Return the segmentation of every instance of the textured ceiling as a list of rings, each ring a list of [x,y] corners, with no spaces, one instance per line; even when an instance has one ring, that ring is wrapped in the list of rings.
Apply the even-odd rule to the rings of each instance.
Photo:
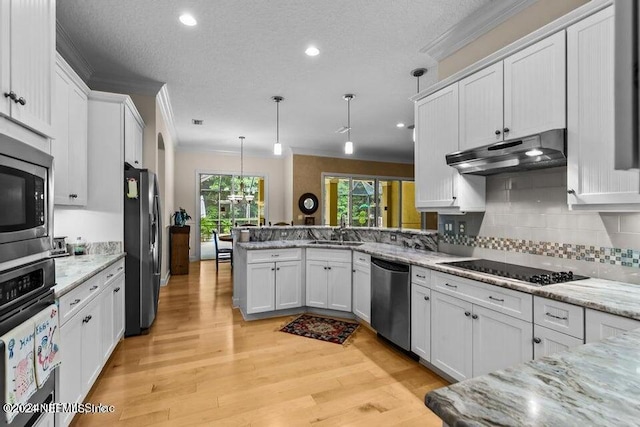
[[[297,152],[341,154],[346,135],[334,132],[346,123],[346,103],[341,96],[347,92],[357,96],[351,103],[352,140],[355,146],[355,157],[385,160],[413,160],[413,145],[410,130],[396,128],[396,122],[413,123],[413,106],[407,99],[416,91],[416,80],[408,74],[413,68],[434,66],[429,57],[419,52],[420,48],[475,10],[490,4],[490,0],[180,0],[57,0],[57,19],[97,74],[126,79],[148,79],[167,83],[173,108],[180,146],[215,150],[238,151],[238,135],[245,135],[247,151],[269,153],[275,140],[275,105],[270,96],[281,95],[286,99],[280,106],[280,139],[284,146]],[[185,27],[176,18],[187,10],[199,20],[197,27]],[[422,88],[435,81],[437,73],[433,70],[420,79]],[[320,56],[308,57],[303,52],[310,43],[321,50]],[[191,125],[192,118],[204,119],[204,126]]]

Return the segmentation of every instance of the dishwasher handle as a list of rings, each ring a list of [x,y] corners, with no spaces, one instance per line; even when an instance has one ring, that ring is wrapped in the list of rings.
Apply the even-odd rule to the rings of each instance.
[[[371,263],[385,270],[397,272],[409,273],[410,269],[409,265],[391,262],[384,260],[371,257]]]

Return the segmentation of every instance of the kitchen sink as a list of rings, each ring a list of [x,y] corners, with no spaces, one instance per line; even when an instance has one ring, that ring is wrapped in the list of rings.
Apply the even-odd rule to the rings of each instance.
[[[326,240],[315,240],[310,242],[309,243],[309,244],[320,245],[329,245],[350,246],[359,246],[363,244],[364,244],[364,242],[356,241],[348,241]]]

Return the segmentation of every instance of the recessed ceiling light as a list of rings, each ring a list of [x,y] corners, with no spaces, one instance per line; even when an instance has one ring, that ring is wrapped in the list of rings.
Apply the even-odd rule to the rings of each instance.
[[[197,25],[197,21],[196,20],[192,15],[185,13],[186,14],[182,14],[179,18],[180,22],[187,26],[193,26]]]
[[[396,127],[400,128],[404,128],[405,126],[405,124],[403,123],[398,123],[397,122]]]
[[[309,46],[305,51],[306,55],[311,56],[316,56],[320,53],[319,49],[313,46]]]
[[[203,125],[203,120],[201,119],[192,119],[192,123],[195,125]]]

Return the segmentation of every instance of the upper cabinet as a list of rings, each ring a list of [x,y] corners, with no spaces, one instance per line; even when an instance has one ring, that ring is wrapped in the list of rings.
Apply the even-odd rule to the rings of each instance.
[[[636,210],[640,200],[640,182],[638,170],[632,171],[618,171],[614,169],[615,122],[614,117],[614,11],[612,6],[583,20],[567,29],[567,67],[568,95],[567,114],[568,124],[567,128],[568,174],[567,178],[568,202],[572,209],[613,210]]]
[[[458,83],[460,96],[459,109],[460,120],[459,125],[460,151],[490,144],[496,142],[529,136],[547,130],[566,127],[565,114],[565,69],[565,32],[561,31],[465,78]]]
[[[3,0],[0,4],[0,84],[3,96],[0,102],[0,113],[45,136],[52,136],[52,95],[54,88],[55,46],[55,0]]]
[[[143,132],[144,125],[140,119],[139,121],[133,109],[125,109],[125,157],[125,161],[136,168],[142,168]]]
[[[54,90],[54,104],[53,125],[54,129],[51,150],[55,163],[55,204],[62,205],[87,205],[87,175],[88,101],[87,97],[89,89],[59,54],[56,59],[56,76]]]
[[[484,211],[485,203],[485,178],[476,176],[462,176],[454,169],[446,164],[445,154],[459,150],[458,139],[458,82],[440,90],[417,102],[415,106],[415,128],[416,132],[415,151],[415,181],[416,185],[415,198],[416,208],[424,211],[432,210],[447,213],[453,213],[465,211]]]

